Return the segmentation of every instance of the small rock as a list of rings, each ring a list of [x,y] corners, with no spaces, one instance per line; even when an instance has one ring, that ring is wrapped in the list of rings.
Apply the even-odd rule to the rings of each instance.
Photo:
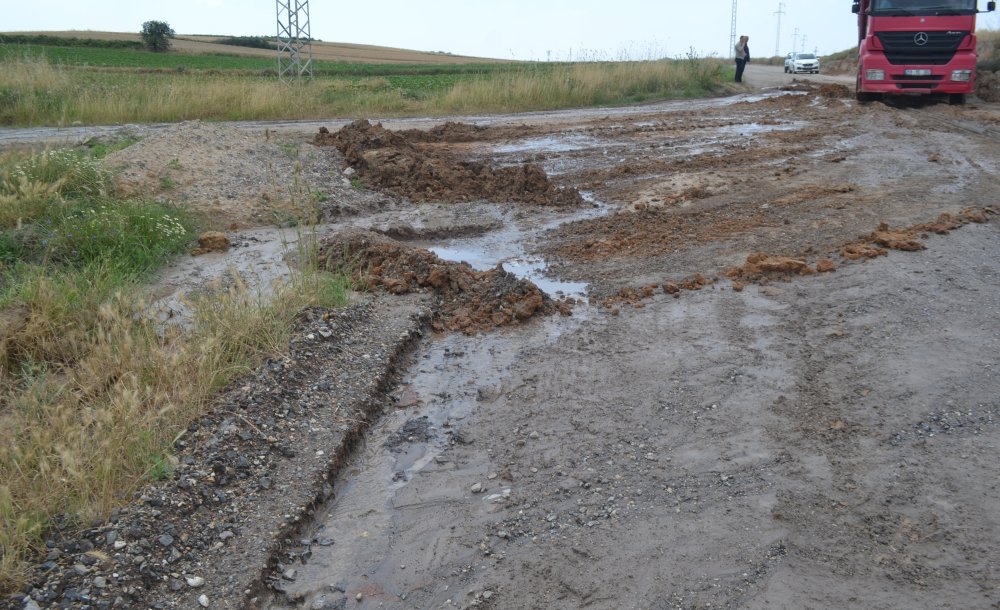
[[[294,581],[297,576],[297,571],[293,568],[289,568],[284,570],[282,574],[282,578],[289,581]]]
[[[234,537],[236,535],[231,531],[229,530],[225,530],[219,534],[219,538],[222,540],[227,540]]]
[[[105,577],[99,576],[94,578],[92,582],[94,587],[100,589],[104,589],[107,585],[107,581]]]
[[[360,592],[358,592],[355,597],[356,601],[360,602],[363,598],[363,594]]]
[[[199,247],[192,251],[192,256],[197,256],[212,252],[224,252],[228,250],[230,246],[230,241],[226,235],[217,231],[209,231],[199,235],[198,239]]]
[[[529,438],[533,439],[537,439],[540,438],[540,434],[536,431],[532,431],[529,435]]]
[[[198,604],[205,608],[209,607],[209,598],[204,594],[203,594],[198,597]]]
[[[168,534],[162,534],[158,539],[159,544],[165,547],[169,547],[174,543],[174,538]]]
[[[483,487],[481,483],[477,482],[470,487],[470,491],[475,494],[481,493],[483,491]]]
[[[186,577],[186,581],[189,587],[194,588],[199,588],[205,584],[205,579],[199,576]]]
[[[73,567],[73,572],[79,576],[83,576],[89,572],[89,568],[82,564],[75,564]]]
[[[127,544],[128,543],[123,540],[115,540],[113,543],[113,548],[116,550],[120,550],[124,549],[127,545]]]
[[[24,606],[24,610],[41,610],[40,606],[33,599],[29,598],[26,602]]]

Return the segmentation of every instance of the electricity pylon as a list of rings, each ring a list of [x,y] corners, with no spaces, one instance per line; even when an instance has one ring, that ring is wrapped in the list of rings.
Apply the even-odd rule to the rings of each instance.
[[[279,79],[286,82],[292,82],[302,79],[313,79],[312,64],[311,41],[308,0],[276,0],[277,14],[278,68]]]

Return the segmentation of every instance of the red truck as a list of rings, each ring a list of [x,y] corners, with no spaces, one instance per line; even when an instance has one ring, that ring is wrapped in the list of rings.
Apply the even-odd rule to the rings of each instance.
[[[870,101],[887,94],[935,96],[946,97],[951,104],[963,104],[967,94],[973,92],[976,64],[976,16],[979,12],[977,0],[854,0],[852,11],[858,15],[859,59],[856,94],[858,101]],[[995,11],[996,1],[989,1],[986,11]]]

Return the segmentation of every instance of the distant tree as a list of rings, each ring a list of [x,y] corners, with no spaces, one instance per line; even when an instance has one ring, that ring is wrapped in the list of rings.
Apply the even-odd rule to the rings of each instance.
[[[148,21],[143,24],[140,34],[144,44],[150,50],[156,52],[164,52],[169,50],[171,44],[170,39],[174,37],[175,33],[168,23],[159,21]]]

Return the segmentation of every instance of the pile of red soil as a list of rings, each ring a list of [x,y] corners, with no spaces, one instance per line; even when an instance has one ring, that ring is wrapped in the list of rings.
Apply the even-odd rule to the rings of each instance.
[[[467,264],[444,261],[428,250],[410,247],[375,233],[352,229],[328,238],[321,244],[320,256],[328,269],[339,271],[348,270],[356,280],[366,284],[371,288],[380,287],[393,294],[404,294],[412,292],[432,292],[438,297],[432,324],[437,331],[459,331],[470,335],[500,327],[518,324],[537,315],[548,315],[557,312],[568,316],[571,312],[569,303],[553,301],[532,282],[519,278],[499,267],[485,271],[477,271]]]
[[[541,130],[535,127],[525,125],[515,126],[481,126],[460,122],[448,121],[428,130],[411,129],[397,132],[407,140],[413,143],[425,142],[432,143],[456,143],[505,140],[523,138],[537,133]]]
[[[509,202],[546,206],[577,206],[585,203],[576,189],[556,187],[541,168],[534,164],[495,168],[482,163],[455,158],[439,147],[423,145],[407,136],[408,132],[394,132],[360,119],[333,134],[322,127],[314,140],[315,145],[336,147],[367,186],[387,191],[401,197],[420,202],[452,202],[475,201]],[[472,126],[460,129],[452,124],[442,127],[442,136],[473,137],[480,128]],[[421,136],[423,142],[436,136]]]
[[[844,99],[853,97],[853,91],[847,86],[839,84],[825,84],[820,86],[816,89],[816,93],[821,96],[824,97],[836,99]]]
[[[808,262],[786,256],[777,255],[758,252],[750,254],[743,265],[731,268],[726,272],[726,276],[734,281],[734,288],[740,290],[745,282],[758,282],[769,279],[785,279],[795,276],[811,275],[821,272],[830,272],[836,270],[836,264],[826,259],[819,261],[814,269]]]
[[[890,229],[887,223],[880,223],[874,232],[854,242],[841,246],[840,253],[845,259],[855,260],[885,255],[888,249],[904,251],[916,251],[927,249],[921,240],[931,233],[943,235],[969,223],[984,223],[989,221],[989,217],[998,213],[992,208],[968,208],[956,214],[943,213],[934,221],[897,229]]]

